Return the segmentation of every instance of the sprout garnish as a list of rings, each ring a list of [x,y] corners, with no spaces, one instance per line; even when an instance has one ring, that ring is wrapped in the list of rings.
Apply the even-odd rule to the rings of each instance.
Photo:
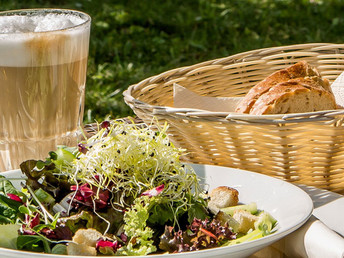
[[[169,140],[166,133],[167,125],[155,132],[146,127],[143,128],[136,125],[122,122],[115,122],[104,128],[100,127],[98,133],[91,137],[83,144],[88,150],[84,153],[79,153],[77,159],[75,159],[70,171],[75,179],[96,187],[99,189],[107,189],[113,192],[120,192],[121,196],[116,205],[125,207],[124,199],[135,198],[144,192],[158,187],[164,185],[163,191],[160,194],[162,198],[166,198],[170,201],[185,203],[185,196],[192,195],[191,191],[196,191],[196,195],[200,189],[196,175],[192,172],[191,168],[185,169],[179,158],[185,151],[175,147]]]

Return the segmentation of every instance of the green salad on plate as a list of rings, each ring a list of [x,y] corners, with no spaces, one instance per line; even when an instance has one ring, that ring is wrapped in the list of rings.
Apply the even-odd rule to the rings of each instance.
[[[174,147],[167,134],[167,125],[154,131],[145,126],[119,121],[105,121],[97,125],[97,132],[74,147],[60,146],[54,151],[50,152],[45,160],[29,160],[22,162],[20,167],[25,179],[21,189],[14,188],[11,178],[0,177],[0,246],[13,249],[56,254],[81,255],[100,255],[129,256],[186,252],[237,244],[261,238],[276,231],[277,221],[266,211],[260,210],[255,203],[240,203],[238,190],[223,185],[208,192],[207,186],[202,184],[192,167],[182,162],[181,158],[186,152],[182,149]]]

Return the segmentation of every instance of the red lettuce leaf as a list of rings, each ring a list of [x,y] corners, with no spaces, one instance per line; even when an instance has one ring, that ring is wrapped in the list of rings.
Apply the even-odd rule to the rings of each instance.
[[[164,234],[160,238],[159,249],[173,253],[180,252],[184,252],[205,249],[221,246],[224,243],[228,241],[236,238],[236,234],[231,231],[227,225],[221,225],[221,223],[215,220],[211,221],[211,222],[207,219],[203,220],[195,218],[185,231],[180,230],[176,231],[170,226],[166,226]]]

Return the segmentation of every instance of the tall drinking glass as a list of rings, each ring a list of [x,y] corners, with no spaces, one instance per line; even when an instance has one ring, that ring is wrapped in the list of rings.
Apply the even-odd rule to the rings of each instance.
[[[77,141],[78,132],[82,123],[84,107],[84,98],[91,19],[87,14],[78,11],[58,9],[29,9],[0,12],[0,171],[4,171],[18,168],[22,161],[30,159],[43,159],[47,157],[49,151],[56,149],[57,145],[74,145]]]

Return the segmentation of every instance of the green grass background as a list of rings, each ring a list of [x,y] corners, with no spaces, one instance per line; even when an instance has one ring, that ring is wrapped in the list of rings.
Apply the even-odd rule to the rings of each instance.
[[[134,114],[124,102],[122,94],[129,85],[134,84],[148,77],[171,69],[258,48],[304,43],[319,42],[340,43],[344,42],[344,0],[216,0],[73,0],[11,0],[6,1],[0,0],[0,10],[43,7],[76,9],[88,13],[92,18],[92,24],[86,95],[84,123],[88,123],[102,120],[108,117],[117,118]]]

